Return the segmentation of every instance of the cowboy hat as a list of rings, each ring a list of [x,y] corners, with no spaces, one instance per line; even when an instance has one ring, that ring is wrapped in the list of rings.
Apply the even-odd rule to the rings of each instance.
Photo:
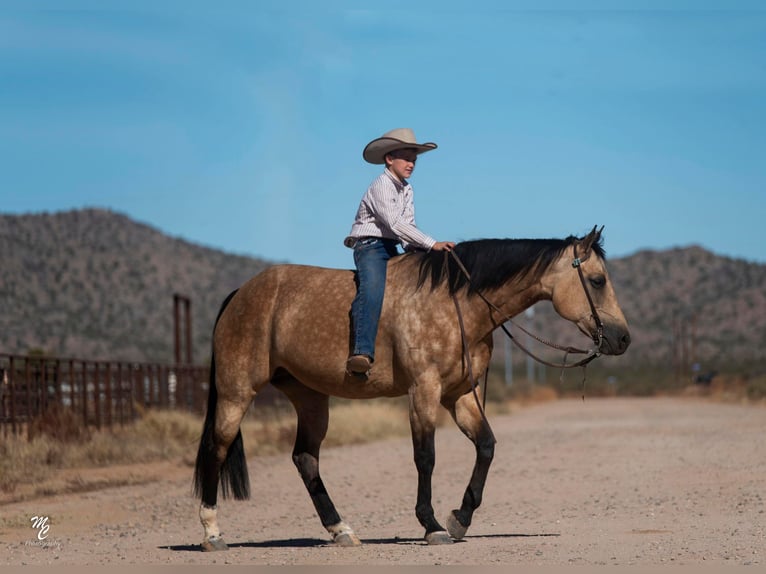
[[[385,164],[385,155],[399,149],[415,149],[418,154],[426,152],[437,148],[437,144],[430,142],[419,144],[417,142],[413,130],[409,128],[397,128],[386,133],[382,136],[368,143],[363,152],[363,158],[368,162],[374,164]]]

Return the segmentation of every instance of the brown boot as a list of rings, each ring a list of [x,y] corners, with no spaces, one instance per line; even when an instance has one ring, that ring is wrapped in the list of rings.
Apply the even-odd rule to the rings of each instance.
[[[347,360],[346,369],[347,373],[357,376],[367,376],[371,366],[371,360],[365,355],[353,355]]]

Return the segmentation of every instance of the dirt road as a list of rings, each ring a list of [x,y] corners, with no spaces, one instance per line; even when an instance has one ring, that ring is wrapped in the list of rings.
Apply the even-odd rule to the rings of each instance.
[[[330,544],[288,455],[249,460],[253,497],[247,502],[225,502],[220,505],[219,520],[230,552],[200,553],[202,530],[197,517],[197,503],[190,495],[190,467],[159,464],[160,480],[145,484],[0,506],[0,564],[124,565],[129,564],[392,565],[477,564],[486,565],[663,565],[766,564],[766,408],[677,399],[588,399],[557,401],[522,409],[509,416],[491,418],[498,444],[483,503],[465,540],[449,546],[426,546],[414,514],[416,478],[409,439],[386,440],[371,445],[324,449],[321,462],[324,480],[340,511],[363,541],[362,548],[338,548]],[[442,518],[459,503],[472,466],[473,450],[469,442],[451,425],[437,432],[437,466],[434,478],[434,505]],[[49,517],[45,539],[40,541],[29,520],[34,516]]]

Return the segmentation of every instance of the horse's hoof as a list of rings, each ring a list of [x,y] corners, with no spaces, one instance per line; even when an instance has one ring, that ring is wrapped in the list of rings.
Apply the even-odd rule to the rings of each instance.
[[[201,545],[203,551],[207,552],[218,551],[228,551],[229,549],[228,545],[225,543],[221,537],[213,537],[203,541]]]
[[[441,545],[452,544],[453,541],[448,532],[444,531],[434,531],[426,534],[425,538],[426,542],[430,545]]]
[[[446,521],[447,525],[447,530],[452,538],[456,540],[461,540],[465,535],[467,531],[468,527],[462,525],[458,520],[455,514],[456,511],[451,512]]]
[[[343,547],[350,547],[361,546],[362,544],[358,537],[352,532],[341,532],[334,537],[333,541],[335,545]]]

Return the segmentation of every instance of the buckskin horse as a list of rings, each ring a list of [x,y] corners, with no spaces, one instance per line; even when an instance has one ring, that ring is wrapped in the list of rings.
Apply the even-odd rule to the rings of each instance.
[[[319,449],[328,429],[329,396],[359,399],[407,395],[418,486],[415,512],[429,544],[446,544],[464,536],[480,503],[496,442],[481,406],[471,373],[483,373],[490,362],[493,330],[540,300],[551,300],[556,312],[597,343],[597,354],[622,355],[630,344],[629,328],[618,303],[606,269],[600,229],[594,228],[586,237],[559,239],[487,239],[458,243],[451,257],[439,252],[405,253],[389,260],[384,302],[376,342],[376,359],[366,378],[344,372],[350,348],[350,306],[356,290],[354,272],[296,265],[275,265],[258,274],[225,299],[214,328],[208,407],[195,467],[194,491],[201,499],[199,516],[204,529],[203,550],[227,550],[220,533],[216,510],[219,482],[223,496],[247,500],[250,487],[240,428],[241,420],[258,392],[270,382],[294,404],[298,420],[292,457],[323,525],[338,546],[355,546],[362,543],[349,525],[339,515],[319,475]],[[458,427],[475,445],[475,464],[461,504],[447,516],[446,529],[435,517],[431,499],[431,482],[435,461],[434,438],[439,405],[448,410]]]

